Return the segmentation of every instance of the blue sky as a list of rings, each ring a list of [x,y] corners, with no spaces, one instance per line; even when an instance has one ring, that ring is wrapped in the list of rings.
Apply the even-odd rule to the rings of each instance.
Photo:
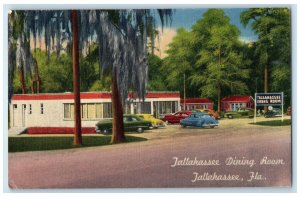
[[[189,29],[191,28],[193,24],[195,24],[197,20],[201,19],[204,13],[209,9],[205,8],[201,9],[176,9],[174,14],[172,18],[172,22],[171,27],[172,28],[176,29],[182,27]],[[230,17],[231,21],[231,23],[237,26],[240,30],[241,34],[241,38],[242,40],[253,41],[257,39],[257,35],[253,32],[250,25],[246,27],[243,26],[240,22],[240,16],[241,12],[245,11],[247,9],[241,8],[227,8],[223,9],[226,15]]]

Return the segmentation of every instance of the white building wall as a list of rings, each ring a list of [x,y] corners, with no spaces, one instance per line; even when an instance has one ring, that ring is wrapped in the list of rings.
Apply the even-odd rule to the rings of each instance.
[[[13,100],[10,107],[11,119],[11,127],[74,127],[74,120],[64,119],[64,103],[74,103],[74,100]],[[90,120],[86,120],[82,119],[82,127],[94,127],[99,120],[100,119]],[[92,103],[111,102],[111,99],[82,99],[81,102],[84,103]],[[25,113],[22,114],[22,105],[26,105]],[[43,104],[43,114],[41,114],[41,104]],[[14,104],[18,105],[16,110],[13,109]],[[23,119],[24,119],[25,124],[21,124]],[[30,104],[32,109],[30,115]]]
[[[73,99],[62,100],[58,100],[12,100],[10,107],[10,116],[11,118],[10,125],[13,129],[13,127],[74,127],[74,120],[64,119],[64,103],[74,103]],[[153,115],[153,101],[177,101],[178,105],[177,109],[180,109],[180,98],[146,98],[144,102],[151,102],[151,112]],[[111,102],[111,99],[81,99],[81,103],[98,103]],[[82,119],[82,127],[94,127],[95,125],[100,119],[91,120],[89,119]],[[43,104],[43,114],[41,114],[41,104]],[[132,103],[130,107],[132,113],[134,112]],[[22,111],[22,105],[26,105],[26,109]],[[17,108],[14,108],[14,105],[17,105]],[[31,106],[31,114],[30,111],[30,104]]]

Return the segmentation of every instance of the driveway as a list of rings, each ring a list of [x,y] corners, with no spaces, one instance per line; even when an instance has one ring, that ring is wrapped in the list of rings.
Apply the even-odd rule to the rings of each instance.
[[[9,153],[9,184],[11,188],[152,188],[197,187],[276,186],[291,186],[291,126],[267,127],[247,124],[253,120],[247,119],[235,119],[233,120],[222,120],[220,126],[214,129],[182,128],[178,125],[170,125],[166,128],[154,130],[136,135],[146,137],[149,141],[108,146],[77,149],[16,153]]]

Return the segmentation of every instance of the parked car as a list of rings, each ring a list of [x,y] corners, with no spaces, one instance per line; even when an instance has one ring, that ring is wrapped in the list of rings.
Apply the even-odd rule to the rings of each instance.
[[[209,127],[214,128],[214,127],[219,125],[218,119],[217,121],[214,117],[213,117],[206,113],[196,112],[195,112],[191,114],[186,118],[181,120],[180,123],[181,126],[184,127],[190,126],[199,127]]]
[[[149,130],[152,125],[153,124],[149,121],[143,119],[136,115],[125,115],[123,116],[124,130],[127,131],[136,131],[140,133],[144,132],[144,130]],[[112,132],[112,119],[107,119],[105,120],[99,121],[96,125],[96,129],[95,127],[96,133],[108,134],[111,134]]]
[[[244,117],[248,117],[250,118],[254,116],[254,110],[251,108],[240,108],[236,111],[234,111],[226,112],[224,115],[224,116],[230,119]]]
[[[181,120],[188,117],[192,112],[190,111],[179,111],[173,114],[168,114],[164,116],[161,120],[163,120],[166,124],[171,123],[180,123],[180,119]]]
[[[165,127],[165,123],[161,120],[160,119],[154,118],[152,114],[135,114],[138,116],[144,119],[145,120],[150,121],[152,123],[152,127],[155,128],[161,127]]]
[[[274,108],[271,110],[267,110],[269,111],[265,112],[264,117],[267,118],[278,116],[282,116],[282,112],[280,108]]]
[[[212,116],[216,119],[220,119],[220,115],[218,114],[219,113],[211,109],[196,109],[195,112],[202,112],[207,113]]]

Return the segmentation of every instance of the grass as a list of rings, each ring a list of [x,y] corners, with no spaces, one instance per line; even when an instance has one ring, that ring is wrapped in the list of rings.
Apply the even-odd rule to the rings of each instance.
[[[284,119],[283,123],[281,120],[281,119],[279,120],[274,120],[266,121],[262,121],[254,123],[248,123],[251,124],[266,126],[286,126],[291,125],[291,119]]]
[[[71,136],[67,136],[59,137],[61,136],[57,136],[53,137],[9,137],[8,142],[9,147],[8,151],[10,152],[14,152],[37,151],[51,150],[66,149],[77,148],[97,146],[111,145],[110,140],[111,142],[111,136],[83,136],[83,145],[79,146],[73,145],[73,137]],[[130,136],[126,136],[127,143],[128,142],[133,142],[146,141],[147,139],[139,137]]]

